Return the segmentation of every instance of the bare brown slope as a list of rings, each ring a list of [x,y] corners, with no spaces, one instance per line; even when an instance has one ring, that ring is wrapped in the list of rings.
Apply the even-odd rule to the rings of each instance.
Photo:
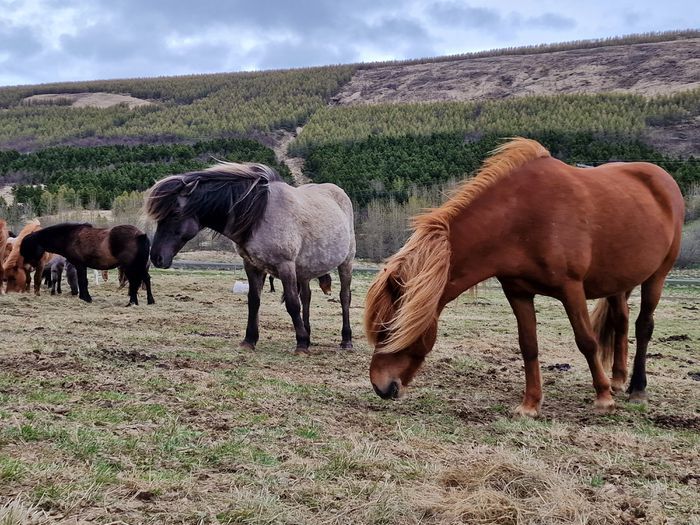
[[[495,99],[528,95],[546,95],[566,93],[587,93],[626,92],[647,95],[667,94],[700,87],[700,37],[677,41],[621,45],[617,46],[563,51],[539,54],[457,59],[453,61],[431,62],[419,64],[397,64],[358,70],[351,80],[333,99],[334,104],[365,104],[395,102]]]

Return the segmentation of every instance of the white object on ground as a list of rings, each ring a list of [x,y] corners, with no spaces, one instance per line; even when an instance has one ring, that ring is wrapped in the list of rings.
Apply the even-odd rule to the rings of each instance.
[[[246,282],[236,281],[233,286],[231,291],[235,294],[247,294],[249,290],[249,284]]]

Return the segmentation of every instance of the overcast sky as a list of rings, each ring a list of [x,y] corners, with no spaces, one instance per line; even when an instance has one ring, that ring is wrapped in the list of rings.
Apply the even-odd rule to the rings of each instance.
[[[151,76],[279,68],[433,56],[504,47],[602,37],[641,32],[700,27],[700,2],[691,0],[598,0],[574,2],[559,0],[470,1],[450,0],[279,0],[0,0],[0,86],[58,81]]]

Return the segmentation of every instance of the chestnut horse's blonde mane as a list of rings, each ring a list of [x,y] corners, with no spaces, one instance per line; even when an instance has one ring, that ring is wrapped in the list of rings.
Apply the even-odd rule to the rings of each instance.
[[[41,226],[39,220],[35,219],[25,225],[13,243],[12,249],[10,253],[3,264],[5,271],[13,269],[22,264],[22,260],[20,260],[20,249],[22,241],[29,234],[41,229]]]
[[[365,330],[369,343],[376,347],[377,353],[393,353],[406,348],[425,334],[438,317],[438,306],[442,292],[448,283],[451,252],[449,235],[451,221],[485,190],[517,168],[534,159],[550,156],[548,150],[534,140],[517,137],[497,147],[485,161],[476,175],[459,186],[446,203],[413,219],[414,232],[400,251],[390,258],[369,289],[365,305]]]

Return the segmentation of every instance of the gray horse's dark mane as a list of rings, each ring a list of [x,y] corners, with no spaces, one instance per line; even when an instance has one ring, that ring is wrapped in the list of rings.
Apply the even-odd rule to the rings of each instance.
[[[244,242],[265,211],[267,204],[270,182],[284,182],[275,170],[263,164],[222,162],[205,170],[170,176],[159,181],[151,188],[146,198],[145,211],[150,218],[159,222],[175,213],[185,217],[197,217],[203,225],[227,234],[237,242]]]

